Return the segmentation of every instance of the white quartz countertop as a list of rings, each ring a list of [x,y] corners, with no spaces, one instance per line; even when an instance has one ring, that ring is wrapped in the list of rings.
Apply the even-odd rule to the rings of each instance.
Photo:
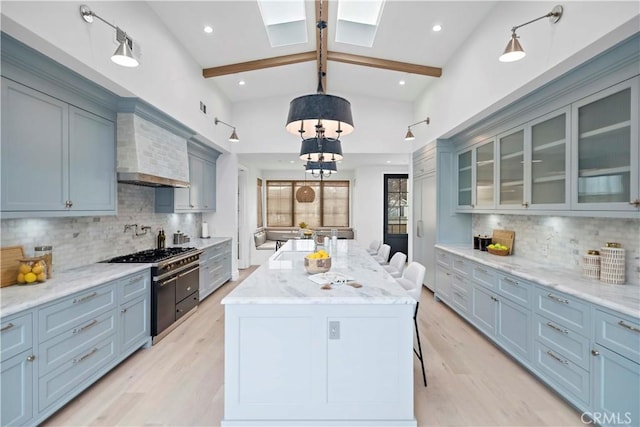
[[[0,289],[0,315],[5,317],[49,302],[126,276],[150,268],[152,264],[144,263],[96,263],[62,272],[56,273],[53,278],[41,283],[30,285],[14,285]],[[180,245],[168,245],[173,246],[194,247],[198,249],[206,249],[232,239],[228,237],[212,237],[206,239],[196,238],[187,243]]]
[[[332,261],[331,273],[340,273],[353,278],[355,282],[362,284],[362,288],[355,288],[346,284],[334,285],[328,290],[321,289],[321,285],[310,280],[304,268],[304,257],[315,250],[313,240],[290,240],[266,262],[247,278],[222,300],[222,304],[415,304],[415,302],[397,282],[360,246],[354,240],[339,240],[326,251],[330,253]]]
[[[640,319],[640,285],[634,284],[612,285],[586,279],[576,272],[545,264],[520,256],[497,256],[484,251],[475,250],[467,245],[457,245],[437,244],[435,247],[510,274],[565,293]]]
[[[125,264],[96,263],[63,272],[57,273],[45,282],[31,285],[14,285],[0,289],[0,316],[5,317],[49,302],[126,276],[150,268],[150,264],[135,263]]]

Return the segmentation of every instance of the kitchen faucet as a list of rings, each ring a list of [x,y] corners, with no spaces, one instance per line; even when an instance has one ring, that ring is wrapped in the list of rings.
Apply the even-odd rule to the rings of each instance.
[[[125,224],[124,228],[124,232],[126,232],[129,230],[134,229],[135,236],[141,236],[146,235],[148,230],[152,230],[150,226],[141,225],[142,234],[138,232],[138,224]]]

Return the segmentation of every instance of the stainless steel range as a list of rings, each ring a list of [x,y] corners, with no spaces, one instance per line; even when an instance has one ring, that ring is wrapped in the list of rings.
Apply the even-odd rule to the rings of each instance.
[[[202,251],[195,248],[172,247],[161,249],[152,249],[134,253],[110,259],[108,263],[152,263],[151,274],[151,332],[154,344],[160,340],[192,314],[196,309],[199,302],[199,257]]]

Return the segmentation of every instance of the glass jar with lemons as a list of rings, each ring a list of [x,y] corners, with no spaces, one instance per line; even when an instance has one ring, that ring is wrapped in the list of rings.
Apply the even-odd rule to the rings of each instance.
[[[19,261],[17,280],[18,284],[23,285],[35,284],[45,282],[47,278],[47,266],[45,261],[39,257],[32,258],[24,258]]]

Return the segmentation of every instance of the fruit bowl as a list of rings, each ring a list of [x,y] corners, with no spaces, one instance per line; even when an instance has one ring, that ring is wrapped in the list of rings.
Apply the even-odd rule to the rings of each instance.
[[[312,274],[325,273],[329,271],[331,267],[331,257],[321,258],[310,258],[308,256],[304,258],[304,267],[307,273]]]
[[[502,256],[507,256],[509,253],[509,249],[499,249],[491,248],[487,247],[487,251],[492,254]]]

